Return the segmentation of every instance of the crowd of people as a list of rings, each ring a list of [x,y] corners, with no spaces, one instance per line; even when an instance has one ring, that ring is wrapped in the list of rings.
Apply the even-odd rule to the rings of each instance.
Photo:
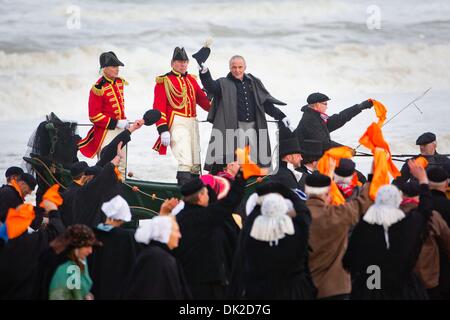
[[[405,162],[399,175],[391,181],[380,183],[380,163],[374,159],[371,172],[367,177],[358,171],[350,155],[330,162],[325,173],[322,164],[329,151],[343,146],[331,140],[330,134],[362,111],[373,107],[374,101],[369,99],[331,116],[326,115],[329,98],[323,93],[311,93],[302,109],[303,116],[296,130],[282,111],[274,106],[284,104],[271,96],[258,78],[246,73],[245,58],[235,55],[230,60],[230,74],[214,81],[205,63],[211,50],[205,46],[192,56],[198,61],[204,92],[187,69],[189,59],[183,47],[174,49],[171,72],[156,78],[154,110],[130,124],[125,116],[123,88],[128,82],[118,76],[118,67],[124,65],[113,52],[105,52],[99,57],[103,74],[90,91],[89,116],[93,126],[86,137],[78,142],[79,150],[88,157],[99,156],[95,167],[82,161],[73,163],[70,168],[72,183],[64,188],[54,185],[37,198],[35,206],[24,202],[37,186],[35,177],[18,167],[7,169],[5,183],[0,189],[0,299],[101,300],[132,299],[192,299],[196,300],[251,299],[313,300],[382,299],[401,300],[450,299],[450,210],[449,187],[450,160],[437,152],[436,136],[429,132],[422,134],[416,141],[421,153]],[[181,197],[166,199],[161,205],[158,216],[140,221],[137,228],[130,226],[132,211],[123,196],[122,184],[126,162],[126,148],[134,131],[155,123],[160,136],[153,149],[164,155],[168,146],[178,162],[177,178]],[[206,163],[209,173],[201,175],[199,152],[199,134],[196,119],[196,103],[209,112],[208,117],[217,131],[267,129],[265,113],[279,120],[278,170],[257,181],[255,191],[246,197],[247,167],[227,151],[212,156]],[[249,145],[256,151],[269,142],[258,133],[241,142],[232,142],[231,150]],[[251,157],[260,168],[270,166],[258,152]],[[335,203],[337,193],[342,201]]]

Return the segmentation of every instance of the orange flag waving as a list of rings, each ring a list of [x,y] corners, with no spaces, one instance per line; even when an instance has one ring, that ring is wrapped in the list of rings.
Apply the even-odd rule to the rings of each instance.
[[[388,144],[384,138],[380,126],[376,123],[372,123],[363,135],[359,140],[360,144],[371,150],[374,157],[373,179],[371,184],[369,193],[372,200],[375,200],[376,193],[381,186],[389,183],[389,178],[388,173],[395,178],[401,174],[391,159],[391,152]]]
[[[343,158],[351,158],[353,154],[351,149],[352,148],[345,146],[328,149],[320,159],[317,167],[319,172],[332,178],[333,176],[335,167],[339,164],[339,160]],[[339,190],[336,184],[333,180],[333,178],[330,187],[331,203],[333,205],[339,205],[345,203],[345,198]]]
[[[386,119],[387,111],[386,107],[380,102],[376,100],[372,99],[369,99],[369,101],[372,101],[375,111],[376,115],[378,118],[379,119],[377,124],[378,124],[380,128],[382,127]]]
[[[240,148],[236,149],[236,154],[238,163],[241,165],[242,170],[244,179],[247,179],[252,176],[263,176],[268,174],[268,169],[258,167],[258,165],[251,160],[250,157],[250,148],[251,147],[247,146],[243,149]]]

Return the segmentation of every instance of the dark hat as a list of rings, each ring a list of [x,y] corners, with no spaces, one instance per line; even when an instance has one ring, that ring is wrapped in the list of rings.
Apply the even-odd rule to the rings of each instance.
[[[427,175],[430,182],[438,183],[446,181],[448,177],[447,173],[443,168],[439,167],[433,167],[427,170]]]
[[[195,178],[188,181],[188,182],[181,186],[180,190],[182,195],[185,197],[189,196],[196,193],[206,186],[204,184],[199,178]]]
[[[315,158],[319,159],[323,154],[323,146],[321,141],[317,140],[306,139],[301,143],[302,155],[304,157],[308,157]]]
[[[101,54],[99,58],[100,68],[104,68],[110,66],[124,66],[124,64],[119,60],[114,52],[110,51],[109,52],[105,52]]]
[[[157,122],[161,117],[161,113],[159,110],[155,109],[151,109],[146,112],[145,113],[143,117],[146,126],[150,126]]]
[[[330,98],[324,94],[317,92],[309,95],[307,99],[307,103],[310,104],[318,103],[328,101],[330,100]]]
[[[33,175],[32,175],[28,173],[22,173],[18,178],[19,181],[23,181],[28,185],[31,190],[35,190],[33,189],[35,188],[37,183],[36,180]]]
[[[13,175],[20,175],[24,173],[23,169],[21,168],[16,166],[12,166],[7,169],[5,173],[5,177],[7,178]]]
[[[87,168],[89,167],[87,163],[85,161],[81,161],[75,163],[71,166],[70,171],[72,178],[76,177],[84,173]]]
[[[436,141],[436,135],[430,132],[426,132],[419,136],[416,141],[416,145],[425,145],[430,143]]]
[[[174,50],[172,60],[180,60],[184,61],[189,60],[188,56],[184,48],[176,47]]]
[[[280,158],[290,154],[300,154],[302,153],[302,149],[300,148],[299,143],[297,138],[293,138],[285,140],[280,140],[279,151]]]
[[[335,174],[340,176],[343,177],[348,177],[352,175],[355,171],[355,164],[351,159],[341,158],[339,164],[335,170]]]
[[[97,174],[101,172],[102,169],[103,168],[97,165],[95,165],[90,167],[89,167],[85,169],[85,175],[92,175],[96,176]]]
[[[419,195],[420,190],[420,186],[418,182],[416,181],[410,181],[400,185],[399,188],[405,196],[410,197],[414,197]]]
[[[283,125],[279,125],[279,155],[280,159],[285,156],[291,154],[299,154],[303,151],[302,150],[299,144],[297,136],[288,128],[287,128]]]
[[[306,176],[305,182],[305,186],[311,187],[314,188],[321,188],[330,186],[331,182],[331,181],[330,177],[319,173],[320,172],[313,172],[313,173]]]
[[[205,46],[199,50],[199,51],[192,55],[193,58],[197,60],[198,64],[200,65],[206,61],[210,54],[211,50],[209,47]]]

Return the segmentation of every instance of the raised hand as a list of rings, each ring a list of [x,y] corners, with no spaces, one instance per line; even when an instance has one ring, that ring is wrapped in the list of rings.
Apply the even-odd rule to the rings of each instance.
[[[169,215],[172,211],[178,204],[179,203],[179,199],[175,198],[169,198],[171,199],[166,199],[161,206],[160,211],[159,210],[160,215]]]

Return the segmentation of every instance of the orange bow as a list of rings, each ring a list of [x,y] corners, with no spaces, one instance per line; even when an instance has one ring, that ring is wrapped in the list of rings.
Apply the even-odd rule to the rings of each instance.
[[[317,166],[319,173],[329,176],[332,180],[330,187],[331,205],[339,205],[345,203],[345,198],[339,190],[336,184],[333,180],[333,176],[335,167],[339,165],[339,160],[343,158],[351,158],[353,153],[352,154],[352,149],[346,146],[332,148],[326,151],[320,159]]]
[[[247,146],[243,149],[239,148],[236,149],[236,154],[238,162],[241,166],[243,174],[244,179],[247,179],[252,176],[263,176],[268,174],[268,169],[258,167],[258,165],[253,162],[250,158],[250,148],[251,147]]]
[[[7,231],[8,238],[11,239],[17,238],[25,232],[31,224],[35,217],[35,213],[34,208],[31,204],[21,204],[17,209],[13,208],[9,208],[5,222]]]

